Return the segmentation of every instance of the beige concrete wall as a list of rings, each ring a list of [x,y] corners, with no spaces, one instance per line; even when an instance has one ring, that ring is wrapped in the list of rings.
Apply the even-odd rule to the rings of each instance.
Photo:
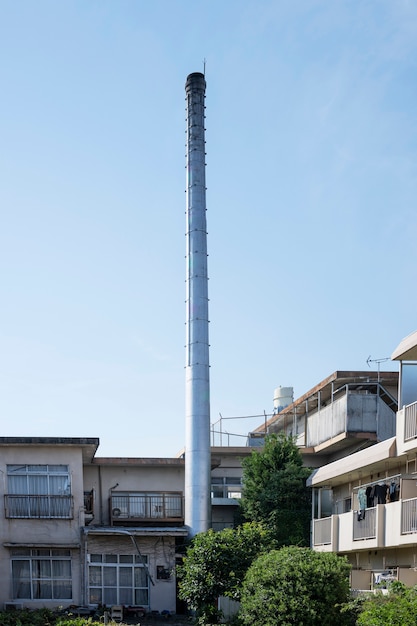
[[[39,445],[35,446],[2,446],[0,457],[0,498],[4,503],[4,495],[8,493],[7,488],[7,464],[61,464],[68,465],[71,478],[71,491],[73,498],[74,518],[68,520],[50,519],[2,519],[0,526],[0,579],[2,583],[0,587],[0,604],[12,601],[11,564],[9,548],[3,547],[5,543],[13,544],[17,547],[34,547],[39,544],[45,547],[74,546],[71,551],[72,561],[73,597],[67,604],[78,604],[81,600],[80,561],[80,528],[84,523],[82,455],[81,448]],[[35,601],[17,600],[27,606],[40,606],[54,607],[63,603],[49,600]]]
[[[42,543],[46,542],[80,544],[80,528],[84,523],[83,475],[82,466],[82,454],[81,449],[66,448],[49,446],[38,446],[34,448],[28,446],[14,447],[2,448],[0,458],[0,476],[2,477],[0,485],[0,496],[3,497],[7,492],[7,464],[61,464],[68,465],[71,478],[71,491],[73,498],[73,506],[74,518],[70,520],[5,519],[0,527],[0,542],[27,543]]]
[[[232,527],[234,522],[234,517],[237,506],[213,506],[212,509],[212,525],[214,530],[220,530],[227,527]]]
[[[110,494],[125,491],[152,492],[178,492],[183,493],[184,487],[184,467],[173,467],[166,465],[148,467],[134,464],[124,466],[111,464],[106,466],[98,465],[89,465],[84,467],[84,491],[94,490],[95,497],[94,512],[94,524],[110,524],[109,508]]]

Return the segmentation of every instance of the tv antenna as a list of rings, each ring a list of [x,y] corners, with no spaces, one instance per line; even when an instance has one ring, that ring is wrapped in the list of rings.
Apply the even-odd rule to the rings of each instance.
[[[391,358],[390,357],[386,357],[378,359],[371,359],[371,355],[369,355],[366,361],[368,367],[371,367],[370,363],[377,363],[378,378],[378,382],[379,382],[380,374],[380,365],[383,361],[384,362],[391,360]]]

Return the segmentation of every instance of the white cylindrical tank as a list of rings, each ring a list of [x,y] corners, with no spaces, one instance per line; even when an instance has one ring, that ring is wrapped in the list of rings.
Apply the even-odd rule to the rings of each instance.
[[[280,386],[274,390],[274,413],[279,413],[283,409],[288,406],[293,402],[294,394],[293,387],[284,387]]]

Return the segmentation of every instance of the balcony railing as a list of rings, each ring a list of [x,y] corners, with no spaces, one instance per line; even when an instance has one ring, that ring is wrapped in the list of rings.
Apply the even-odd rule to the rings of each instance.
[[[365,511],[365,516],[363,519],[359,519],[358,512],[354,511],[353,514],[353,540],[372,539],[376,537],[376,507],[371,508],[367,508]]]
[[[325,545],[330,545],[332,540],[331,534],[332,526],[332,517],[325,518],[319,519],[314,520],[314,546]]]
[[[404,437],[405,441],[408,441],[417,438],[417,402],[405,406],[405,428]]]
[[[402,501],[401,521],[401,534],[416,533],[417,531],[417,498],[413,498],[411,499],[407,499]]]
[[[5,514],[6,518],[53,519],[73,519],[73,500],[72,496],[52,495],[5,495]]]
[[[364,541],[362,548],[369,544],[373,549],[411,545],[415,545],[417,533],[417,497],[390,502],[366,509],[364,519],[358,519],[358,511],[351,511],[340,514],[334,514],[330,517],[313,520],[313,542],[314,547],[330,545],[332,550],[344,553],[357,550],[359,542]]]
[[[129,522],[171,522],[182,523],[184,515],[183,512],[183,499],[182,494],[162,493],[155,494],[143,493],[125,493],[123,494],[113,494],[110,499],[111,515],[112,523]]]

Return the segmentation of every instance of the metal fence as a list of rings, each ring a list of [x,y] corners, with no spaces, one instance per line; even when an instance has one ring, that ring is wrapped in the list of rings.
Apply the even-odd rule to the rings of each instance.
[[[417,498],[410,499],[402,500],[401,519],[401,533],[404,534],[417,532]]]
[[[5,495],[5,514],[6,518],[17,518],[72,519],[73,515],[73,503],[72,496],[44,495]]]

